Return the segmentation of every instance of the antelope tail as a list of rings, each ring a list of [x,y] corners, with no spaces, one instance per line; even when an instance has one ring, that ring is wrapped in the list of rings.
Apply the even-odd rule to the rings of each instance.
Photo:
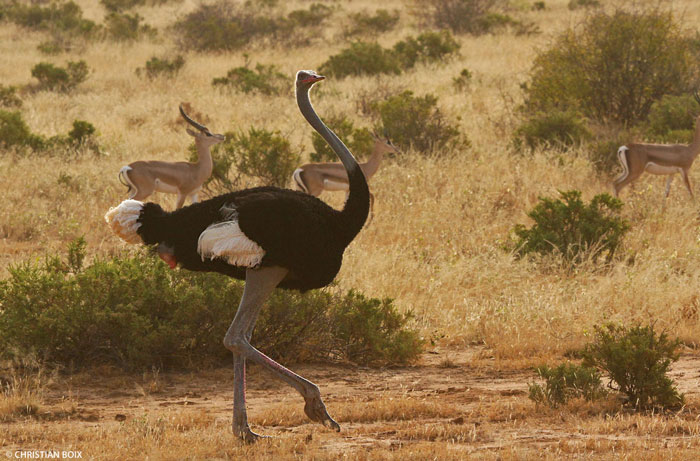
[[[132,182],[127,172],[133,169],[129,166],[125,166],[120,169],[118,176],[119,180],[124,186],[128,187],[128,192],[137,191],[136,186]]]
[[[293,173],[293,178],[297,186],[304,192],[308,194],[309,194],[308,188],[306,186],[301,176],[303,172],[303,168],[297,168]]]

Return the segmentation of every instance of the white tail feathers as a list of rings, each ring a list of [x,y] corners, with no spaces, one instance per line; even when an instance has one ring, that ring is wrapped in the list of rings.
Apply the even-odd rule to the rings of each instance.
[[[258,244],[251,240],[242,232],[237,221],[233,220],[210,225],[200,235],[198,242],[198,252],[201,256],[202,260],[219,258],[234,266],[243,267],[254,268],[260,265],[265,254],[265,252]]]
[[[111,208],[105,215],[105,220],[111,228],[114,233],[126,242],[134,244],[143,242],[137,231],[141,225],[138,219],[144,204],[140,201],[128,199],[124,201],[115,208]]]

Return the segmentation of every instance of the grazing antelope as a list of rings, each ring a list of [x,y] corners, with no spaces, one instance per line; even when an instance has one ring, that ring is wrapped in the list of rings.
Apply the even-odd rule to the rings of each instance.
[[[696,119],[696,126],[693,140],[690,145],[675,144],[671,145],[659,144],[647,144],[637,143],[621,146],[618,151],[618,157],[624,171],[613,183],[614,193],[616,197],[621,189],[641,176],[643,172],[659,175],[668,175],[665,191],[665,199],[669,195],[671,184],[675,174],[680,173],[691,198],[695,198],[688,177],[688,173],[695,159],[700,152],[700,115]],[[693,94],[696,100],[700,105],[700,96],[697,91]]]
[[[293,174],[293,179],[298,188],[311,195],[317,197],[325,190],[330,191],[348,191],[349,189],[347,174],[342,164],[330,162],[331,163],[310,163],[303,165],[295,170]],[[359,164],[367,180],[369,180],[377,171],[385,153],[400,153],[398,149],[393,145],[389,139],[383,139],[374,133],[374,144],[371,156],[367,162]],[[374,197],[370,192],[370,200],[373,204]]]
[[[205,181],[212,175],[213,163],[210,150],[211,147],[225,140],[224,135],[211,133],[208,128],[194,121],[188,116],[180,105],[179,109],[183,118],[198,131],[194,131],[189,128],[186,129],[187,133],[195,138],[195,144],[198,154],[197,162],[136,161],[120,169],[119,178],[122,183],[128,187],[129,199],[143,200],[149,196],[155,191],[177,194],[177,200],[176,209],[182,208],[187,197],[191,197],[192,203],[196,203],[198,199],[198,193]]]

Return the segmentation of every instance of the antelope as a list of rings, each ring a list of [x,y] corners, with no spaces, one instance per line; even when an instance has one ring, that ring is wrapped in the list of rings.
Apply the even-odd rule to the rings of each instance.
[[[119,172],[119,179],[128,189],[129,199],[142,201],[156,191],[177,194],[177,200],[176,209],[181,208],[189,196],[193,204],[198,201],[198,193],[205,181],[212,175],[213,163],[210,150],[211,147],[225,140],[224,135],[211,133],[208,128],[194,121],[188,116],[180,105],[179,109],[182,116],[189,124],[199,131],[196,131],[186,128],[187,133],[195,138],[195,144],[198,155],[198,162],[137,161],[121,168]]]
[[[623,172],[613,183],[614,195],[617,197],[620,190],[640,177],[643,172],[659,175],[668,175],[665,190],[665,199],[669,195],[671,184],[675,174],[679,172],[692,199],[694,199],[693,191],[688,177],[688,173],[695,159],[700,152],[700,115],[696,119],[696,126],[693,140],[690,145],[672,144],[674,145],[637,143],[621,146],[617,153],[620,162],[623,168]],[[700,105],[700,96],[697,91],[693,94],[696,100]]]
[[[313,196],[318,197],[324,190],[329,191],[349,191],[348,178],[345,169],[341,163],[329,162],[331,163],[310,163],[303,165],[295,170],[293,174],[293,179],[298,188],[304,192]],[[384,154],[392,153],[400,154],[399,150],[393,145],[389,139],[382,139],[375,133],[373,136],[375,141],[371,155],[367,162],[359,164],[365,176],[368,181],[377,171],[383,158]],[[372,204],[374,200],[373,194],[370,193],[370,200]]]

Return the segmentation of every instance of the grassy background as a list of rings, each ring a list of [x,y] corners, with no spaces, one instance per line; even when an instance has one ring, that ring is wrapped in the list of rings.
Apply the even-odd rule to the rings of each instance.
[[[357,100],[380,89],[410,89],[417,95],[435,93],[440,107],[471,141],[473,147],[445,158],[427,158],[412,154],[385,162],[370,184],[376,197],[373,221],[350,246],[337,281],[342,289],[354,288],[371,297],[393,297],[401,310],[412,309],[423,335],[448,346],[482,343],[500,360],[533,363],[583,345],[593,325],[604,320],[654,322],[695,346],[700,340],[698,320],[700,273],[696,208],[677,179],[666,207],[662,210],[663,178],[647,176],[622,192],[623,214],[633,225],[622,250],[625,256],[607,272],[584,269],[574,273],[561,270],[555,263],[519,261],[501,249],[514,223],[530,224],[526,215],[540,196],[556,196],[558,190],[581,189],[585,200],[610,189],[610,178],[598,175],[583,152],[555,153],[541,150],[530,157],[511,156],[508,144],[517,122],[514,109],[522,99],[520,84],[526,81],[533,57],[561,31],[580,22],[586,11],[567,9],[568,0],[547,0],[545,11],[530,11],[531,1],[511,1],[517,18],[538,24],[542,34],[519,37],[508,31],[476,37],[460,36],[461,57],[438,65],[419,65],[402,75],[326,80],[311,93],[319,114],[346,113],[359,126],[370,124],[357,113]],[[0,65],[0,83],[20,86],[31,82],[31,68],[42,60],[64,65],[66,61],[84,59],[93,72],[72,94],[45,92],[23,94],[22,114],[32,130],[47,136],[68,132],[74,119],[88,120],[97,127],[106,156],[73,158],[2,153],[0,157],[0,183],[5,196],[0,211],[0,272],[6,277],[6,265],[57,251],[77,236],[85,235],[89,255],[111,255],[126,248],[103,224],[102,214],[127,196],[116,175],[121,166],[138,159],[185,160],[190,139],[178,122],[177,104],[185,100],[206,117],[203,121],[214,133],[253,126],[279,130],[309,153],[312,129],[302,120],[291,93],[278,96],[245,95],[213,88],[210,81],[246,61],[242,53],[183,53],[187,63],[176,79],[147,80],[134,74],[150,57],[180,54],[167,27],[199,4],[196,0],[136,8],[146,23],[159,28],[158,38],[129,44],[98,42],[49,58],[35,48],[47,35],[29,32],[9,23],[0,23],[0,55],[8,65]],[[253,46],[246,49],[253,63],[274,64],[291,79],[298,69],[315,68],[348,44],[341,37],[341,24],[348,12],[376,9],[375,1],[331,2],[339,7],[310,47]],[[420,12],[421,4],[408,1],[389,0],[380,6],[401,11],[399,27],[377,39],[386,48],[419,30],[413,11]],[[672,6],[686,28],[698,30],[700,11],[693,0],[678,0]],[[86,17],[101,23],[105,12],[98,2],[79,0]],[[473,83],[467,91],[457,91],[451,81],[465,67],[474,73]],[[321,198],[341,207],[343,194],[326,194]],[[153,199],[173,207],[173,196],[157,195]],[[287,9],[308,8],[309,2],[291,1]],[[700,175],[691,171],[691,181],[697,182]]]

